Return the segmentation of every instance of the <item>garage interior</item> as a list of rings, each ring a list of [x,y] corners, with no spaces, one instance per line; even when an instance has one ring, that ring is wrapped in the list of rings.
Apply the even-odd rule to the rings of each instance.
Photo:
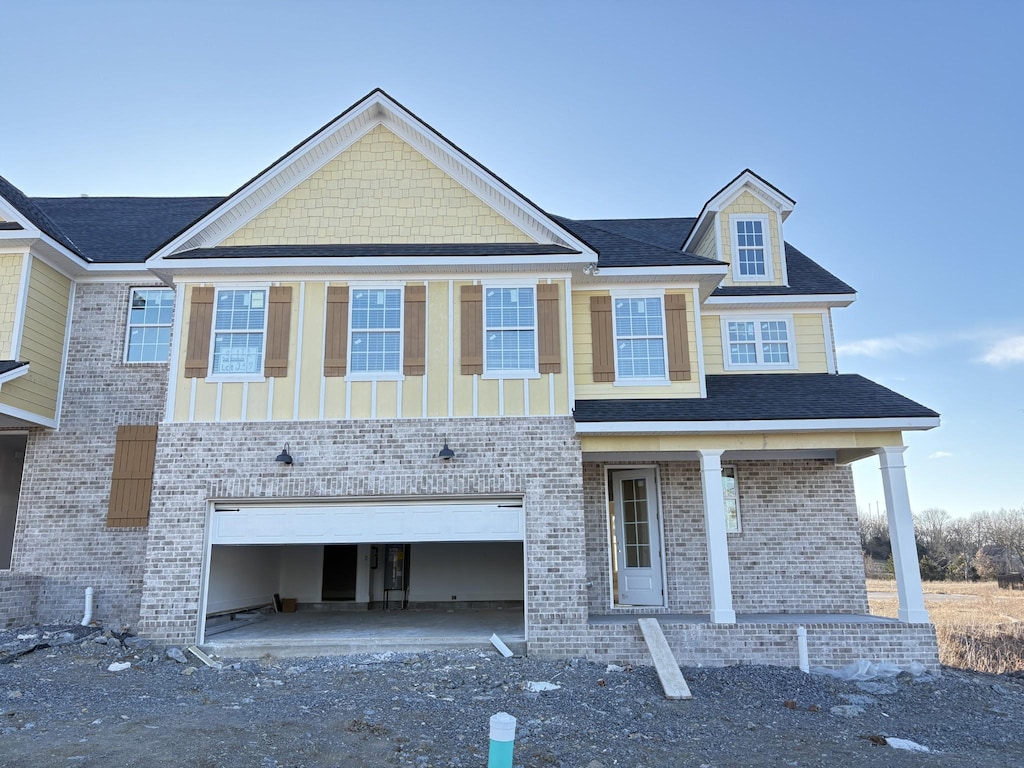
[[[213,544],[210,550],[205,616],[198,639],[205,649],[236,655],[350,653],[425,650],[452,647],[487,647],[494,633],[515,650],[525,652],[524,587],[524,554],[522,541],[306,544]]]

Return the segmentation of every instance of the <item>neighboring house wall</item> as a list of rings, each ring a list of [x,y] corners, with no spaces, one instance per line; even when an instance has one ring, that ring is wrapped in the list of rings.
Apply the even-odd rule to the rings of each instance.
[[[13,359],[14,334],[21,276],[24,260],[24,255],[13,253],[11,254],[0,254],[0,360],[9,360]]]
[[[763,369],[767,372],[829,373],[825,329],[828,321],[822,311],[785,313],[750,310],[725,316],[770,320],[791,318],[795,342],[797,369]],[[723,338],[722,315],[709,312],[701,316],[705,372],[709,375],[743,372],[739,370],[725,370],[722,348],[729,343]],[[751,372],[758,370],[752,367]]]
[[[383,125],[376,127],[234,234],[219,243],[224,246],[339,243],[527,243],[533,240]]]
[[[560,341],[560,371],[527,378],[496,379],[461,372],[461,343],[462,333],[461,288],[473,282],[445,280],[411,281],[403,285],[426,285],[425,374],[367,380],[352,376],[324,376],[326,299],[328,286],[379,286],[381,281],[368,280],[359,282],[323,281],[282,284],[292,288],[287,375],[261,381],[221,382],[186,377],[186,355],[184,340],[176,371],[173,420],[179,422],[327,420],[505,416],[545,416],[570,414],[570,406],[564,281],[552,281],[559,286],[558,334]],[[196,286],[188,284],[180,339],[190,339],[192,318],[191,302]],[[522,285],[537,284],[536,278],[529,278]]]
[[[584,581],[584,532],[580,452],[571,417],[559,417],[370,421],[228,423],[218,424],[163,424],[160,430],[150,519],[140,632],[166,642],[194,642],[197,625],[209,500],[315,499],[319,501],[387,498],[411,500],[522,495],[525,510],[527,607],[531,653],[556,656],[567,630],[578,639],[586,633]],[[289,468],[274,462],[274,457],[287,439],[297,462]],[[457,457],[444,465],[435,457],[445,435]]]
[[[728,534],[733,599],[736,612],[779,613],[867,613],[867,604],[859,542],[851,468],[823,460],[771,461],[726,462],[737,466],[741,532]],[[586,461],[584,465],[584,489],[587,523],[587,560],[590,612],[600,614],[627,612],[708,613],[710,609],[705,530],[698,462],[658,462],[665,551],[667,608],[612,608],[609,516],[603,465]]]
[[[16,571],[43,575],[39,598],[39,614],[50,620],[81,618],[85,587],[95,587],[96,617],[109,626],[121,623],[134,626],[138,616],[146,538],[145,528],[106,528],[106,522],[117,427],[124,424],[155,425],[161,420],[165,401],[166,364],[123,364],[123,357],[129,290],[129,284],[89,283],[77,285],[60,430],[35,429],[29,435],[18,516],[13,566]]]
[[[38,259],[32,259],[19,359],[30,363],[30,369],[27,375],[6,383],[0,391],[0,403],[51,420],[56,418],[63,354],[67,328],[71,280]]]

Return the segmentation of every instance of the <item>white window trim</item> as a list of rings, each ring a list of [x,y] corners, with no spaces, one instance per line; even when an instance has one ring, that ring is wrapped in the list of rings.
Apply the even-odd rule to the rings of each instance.
[[[665,309],[665,290],[661,288],[656,290],[630,289],[611,291],[612,309],[613,358],[615,370],[615,379],[612,385],[617,387],[630,386],[670,386],[669,374],[667,327]],[[664,377],[635,377],[629,378],[621,376],[619,370],[618,339],[616,317],[616,300],[621,299],[640,299],[655,298],[659,299],[662,320],[663,362],[665,373]]]
[[[377,282],[364,284],[358,283],[349,283],[350,294],[347,324],[348,333],[345,381],[403,381],[405,377],[403,372],[404,362],[405,314],[404,283],[394,282]],[[399,366],[397,371],[377,372],[371,371],[361,372],[353,372],[351,358],[353,349],[352,338],[355,331],[352,320],[352,316],[354,309],[354,292],[362,290],[396,290],[400,291],[399,306],[400,315],[399,326]]]
[[[481,375],[481,379],[539,379],[539,341],[537,287],[537,282],[520,282],[490,281],[482,284],[482,351],[484,371]],[[534,369],[487,369],[487,293],[488,289],[530,289],[533,293],[533,314],[532,325],[534,337]]]
[[[137,291],[167,291],[174,295],[174,289],[161,286],[138,286],[130,288],[126,319],[125,338],[123,352],[122,363],[126,365],[166,365],[170,357],[171,342],[168,343],[168,359],[161,361],[132,361],[128,360],[131,332],[133,327],[143,328],[148,327],[165,327],[164,324],[132,324],[131,315],[134,297]],[[172,303],[172,313],[171,322],[165,325],[173,332],[175,312],[176,307]]]
[[[753,370],[794,370],[798,369],[797,346],[792,315],[766,314],[759,315],[739,315],[725,314],[721,315],[721,333],[723,361],[723,369],[732,371]],[[755,334],[759,337],[754,346],[759,361],[762,355],[759,323],[763,321],[778,322],[785,322],[788,338],[787,342],[790,355],[790,363],[765,363],[761,362],[740,364],[732,362],[729,347],[729,339],[728,326],[730,322],[752,322],[755,326]]]
[[[728,516],[725,521],[726,533],[730,535],[742,533],[742,519],[739,484],[739,474],[736,465],[732,464],[723,464],[721,468],[723,478],[726,469],[731,469],[735,483],[736,521],[736,528],[730,530]],[[723,505],[725,500],[725,491],[723,482]]]
[[[744,214],[734,213],[729,215],[732,279],[737,282],[762,282],[774,280],[774,270],[770,218],[767,214]],[[736,226],[738,221],[761,221],[764,242],[765,275],[740,275],[739,248]]]
[[[215,287],[215,291],[211,324],[211,336],[206,381],[215,383],[244,382],[265,382],[266,378],[262,372],[251,374],[232,374],[214,373],[214,355],[216,344],[216,336],[218,332],[216,326],[216,310],[220,293],[227,291],[251,291],[262,290],[264,294],[264,320],[262,333],[262,345],[261,358],[265,370],[266,360],[266,348],[269,317],[269,284],[235,284]]]

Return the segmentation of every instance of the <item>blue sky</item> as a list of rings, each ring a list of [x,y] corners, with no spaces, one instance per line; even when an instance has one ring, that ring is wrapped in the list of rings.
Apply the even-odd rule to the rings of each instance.
[[[216,195],[231,191],[375,86],[384,89],[545,209],[572,217],[695,216],[706,199],[745,166],[752,168],[799,202],[786,227],[786,239],[858,289],[859,301],[834,314],[841,372],[860,372],[943,413],[942,428],[908,436],[909,481],[914,508],[942,507],[955,514],[1024,505],[1021,459],[1024,427],[1024,259],[1021,255],[1022,96],[1024,5],[1018,2],[883,2],[832,3],[372,2],[56,2],[37,0],[4,9],[4,108],[0,123],[0,173],[30,195]],[[882,499],[877,461],[855,464],[859,504],[871,508]]]

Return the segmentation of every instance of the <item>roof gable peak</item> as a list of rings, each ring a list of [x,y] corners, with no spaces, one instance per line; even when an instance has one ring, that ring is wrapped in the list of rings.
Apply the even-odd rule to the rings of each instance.
[[[745,192],[749,192],[778,213],[785,222],[797,202],[747,167],[713,195],[704,205],[683,245],[682,250],[693,247],[698,243],[716,214]]]
[[[150,257],[150,262],[157,262],[178,252],[213,247],[267,209],[379,126],[383,126],[497,213],[538,243],[561,246],[585,253],[591,251],[586,245],[537,206],[378,87],[372,91],[240,187],[220,205],[160,246]]]

